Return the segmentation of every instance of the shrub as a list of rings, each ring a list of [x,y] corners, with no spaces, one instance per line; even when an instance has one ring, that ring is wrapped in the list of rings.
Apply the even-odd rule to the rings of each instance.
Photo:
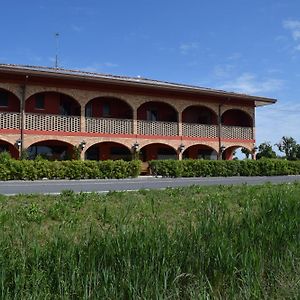
[[[117,161],[79,161],[75,160],[71,161],[49,161],[42,158],[39,158],[35,160],[15,160],[8,157],[4,153],[0,158],[0,180],[36,180],[45,178],[52,179],[84,179],[107,178],[120,178],[137,177],[140,173],[140,161],[125,161],[121,160]]]
[[[159,160],[148,162],[153,175],[160,175],[168,177],[203,177],[212,176],[216,177],[221,176],[225,177],[228,176],[265,176],[288,175],[295,175],[300,174],[300,161],[292,161],[273,159],[262,159],[257,161],[253,160],[242,160],[220,161],[198,160],[184,160],[180,161],[168,160]]]

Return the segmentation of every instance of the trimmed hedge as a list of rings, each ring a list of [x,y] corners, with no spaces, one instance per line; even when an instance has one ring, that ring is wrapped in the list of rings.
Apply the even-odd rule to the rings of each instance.
[[[132,161],[125,161],[121,160],[115,161],[110,160],[104,161],[50,161],[42,159],[32,160],[28,160],[0,159],[0,180],[36,180],[45,178],[50,179],[77,179],[116,178],[116,179],[132,177],[136,177],[140,174],[141,162],[136,160]]]
[[[180,161],[176,160],[157,160],[149,162],[150,168],[153,175],[160,175],[168,177],[205,177],[209,176],[213,177],[242,176],[265,176],[288,175],[296,175],[300,174],[300,161],[292,161],[273,159],[263,159],[259,160],[241,160],[221,161],[199,160],[184,160]]]

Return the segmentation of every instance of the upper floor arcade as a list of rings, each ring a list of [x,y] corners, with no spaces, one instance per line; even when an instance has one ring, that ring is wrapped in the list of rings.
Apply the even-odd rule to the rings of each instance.
[[[255,107],[268,104],[275,103],[274,99],[242,95],[182,85],[178,85],[141,79],[124,78],[69,71],[63,72],[63,70],[5,66],[0,65],[0,130],[25,130],[32,133],[47,131],[96,135],[132,135],[148,137],[154,136],[211,139],[227,139],[254,140],[255,116]]]

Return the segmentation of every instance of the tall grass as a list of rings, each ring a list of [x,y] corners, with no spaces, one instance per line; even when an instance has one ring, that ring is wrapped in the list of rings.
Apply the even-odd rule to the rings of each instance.
[[[22,196],[11,198],[2,197],[0,201],[0,299],[283,299],[300,299],[300,184],[289,185],[252,187],[195,187],[131,193],[110,193],[106,195],[64,193],[60,196]]]

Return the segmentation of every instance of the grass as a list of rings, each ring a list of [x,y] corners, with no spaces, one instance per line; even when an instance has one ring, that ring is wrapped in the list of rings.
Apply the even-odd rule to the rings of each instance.
[[[0,197],[0,299],[300,299],[300,184],[274,185],[267,184],[259,187],[249,186],[191,187],[187,188],[169,189],[162,191],[112,192],[105,195],[93,194],[76,194],[67,190],[59,196],[22,195],[14,197]]]

